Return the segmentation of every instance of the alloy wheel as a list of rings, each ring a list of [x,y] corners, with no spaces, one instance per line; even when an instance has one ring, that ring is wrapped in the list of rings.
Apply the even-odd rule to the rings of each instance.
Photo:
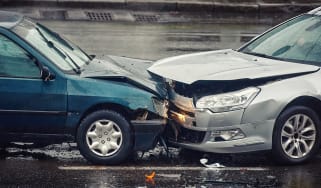
[[[285,123],[282,128],[281,137],[281,143],[283,151],[290,157],[296,159],[301,158],[307,155],[312,149],[315,143],[316,137],[317,132],[315,123],[313,121],[310,117],[304,114],[296,114],[292,116],[285,122]]]

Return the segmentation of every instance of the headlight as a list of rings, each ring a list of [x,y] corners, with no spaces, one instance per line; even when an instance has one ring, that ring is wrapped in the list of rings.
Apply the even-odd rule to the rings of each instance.
[[[196,108],[201,109],[209,109],[213,111],[214,112],[220,112],[229,111],[246,108],[252,100],[256,97],[260,90],[259,88],[254,87],[250,87],[245,89],[233,92],[226,93],[222,94],[207,96],[203,97],[198,100],[196,104]]]

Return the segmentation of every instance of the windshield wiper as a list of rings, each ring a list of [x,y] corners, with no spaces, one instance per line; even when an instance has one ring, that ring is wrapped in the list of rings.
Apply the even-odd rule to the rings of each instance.
[[[38,26],[42,29],[44,30],[51,35],[52,35],[56,38],[59,39],[60,43],[61,42],[67,47],[72,50],[74,50],[74,48],[63,38],[57,33],[50,30],[46,27],[39,23],[37,23],[37,27]]]
[[[59,55],[65,59],[67,58],[65,57],[68,57],[72,63],[72,65],[71,66],[76,73],[79,74],[81,73],[81,69],[79,65],[70,57],[68,53],[67,53],[61,49],[57,48],[52,41],[48,40],[46,37],[37,26],[36,29],[40,35],[44,40],[47,43],[48,47],[49,47],[55,50]],[[74,65],[76,68],[76,69],[73,67]],[[68,60],[67,63],[69,63]]]
[[[76,49],[77,49],[83,53],[83,54],[90,60],[85,63],[88,64],[94,59],[92,58],[87,54],[78,46],[77,47],[77,44],[75,48],[67,41],[69,40],[67,40],[62,37],[57,33],[53,31],[52,31],[45,26],[39,23],[36,24],[40,27],[40,28],[44,30],[51,35],[52,35],[57,39],[65,46],[71,50],[74,51],[76,47]]]
[[[268,55],[262,53],[250,52],[244,52],[240,51],[243,53],[256,56],[266,58],[277,60],[281,60],[284,61],[284,59],[282,58],[277,57]]]
[[[243,52],[243,53],[256,56],[267,58],[271,58],[271,56],[261,53],[251,52]]]
[[[64,50],[60,50],[64,52],[66,56],[70,59],[73,64],[77,69],[76,71],[79,75],[81,72],[81,67],[72,59],[68,53],[63,51]]]

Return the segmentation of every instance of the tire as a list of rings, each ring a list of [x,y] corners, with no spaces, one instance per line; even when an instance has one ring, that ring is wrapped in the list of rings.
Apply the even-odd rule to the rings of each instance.
[[[314,156],[318,150],[320,146],[320,122],[319,118],[315,112],[311,109],[307,107],[303,106],[291,106],[281,113],[281,115],[277,118],[273,135],[272,154],[276,162],[283,164],[297,164],[305,162]]]
[[[132,153],[133,145],[133,138],[130,124],[128,122],[123,116],[116,112],[107,110],[100,110],[90,114],[82,120],[77,131],[76,141],[81,154],[89,161],[94,164],[113,165],[118,164],[126,160],[128,156]]]

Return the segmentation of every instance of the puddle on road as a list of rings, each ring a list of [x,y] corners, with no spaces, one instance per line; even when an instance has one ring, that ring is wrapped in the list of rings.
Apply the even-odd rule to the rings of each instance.
[[[203,167],[200,163],[200,159],[204,158],[208,159],[208,164],[215,163],[219,163],[227,167],[265,167],[275,164],[269,159],[269,155],[265,153],[237,154],[232,155],[216,154],[206,153],[184,149],[170,148],[168,154],[163,147],[157,146],[156,148],[147,152],[137,152],[132,155],[128,161],[123,164],[133,166],[166,166],[170,165],[175,166],[177,165],[182,166],[190,166]],[[11,147],[0,151],[0,159],[17,158],[22,160],[26,159],[31,160],[31,159],[38,160],[53,160],[59,162],[82,163],[87,164],[87,162],[81,155],[77,148],[76,144],[72,143],[70,144],[64,143],[62,144],[56,144],[48,146],[44,148],[36,149],[20,149]]]
[[[48,146],[44,148],[30,149],[23,149],[12,147],[6,148],[6,150],[0,150],[0,159],[11,159],[30,160],[51,160],[68,162],[69,161],[80,161],[84,162],[85,160],[81,155],[79,151],[76,148],[75,144],[70,145],[70,144],[65,143],[63,144],[56,144]]]
[[[75,186],[85,185],[89,187],[198,187],[301,187],[310,188],[320,184],[321,179],[320,175],[321,157],[315,159],[310,163],[305,165],[289,166],[280,166],[272,163],[268,154],[260,153],[228,155],[221,155],[204,153],[187,150],[182,150],[171,148],[171,153],[168,157],[164,149],[160,147],[145,153],[143,156],[140,152],[129,161],[119,166],[94,166],[89,164],[79,153],[75,145],[63,144],[61,145],[52,145],[42,149],[26,149],[8,148],[6,152],[0,152],[0,164],[3,168],[0,171],[0,183],[6,182],[11,185],[9,179],[10,173],[14,174],[16,169],[25,176],[27,184],[34,185],[27,179],[33,179],[33,181],[40,181],[47,178],[46,175],[55,176],[54,181],[59,183],[60,181],[65,182],[64,178],[68,175],[69,184]],[[203,167],[200,163],[200,158],[205,158],[209,159],[208,164],[217,162],[227,167],[225,168],[215,169]],[[156,175],[152,182],[145,182],[145,174],[149,174],[154,171]],[[28,175],[34,173],[33,169],[38,169],[39,176],[35,176]],[[7,174],[5,177],[1,174]],[[24,181],[23,177],[20,181]]]

